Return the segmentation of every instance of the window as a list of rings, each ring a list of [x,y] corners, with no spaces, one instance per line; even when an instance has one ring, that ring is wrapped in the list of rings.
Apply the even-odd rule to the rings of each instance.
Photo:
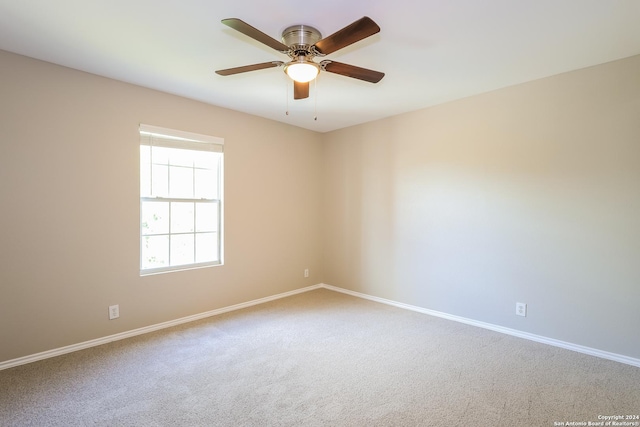
[[[140,124],[140,275],[222,264],[223,260],[222,232],[223,210],[223,139]]]

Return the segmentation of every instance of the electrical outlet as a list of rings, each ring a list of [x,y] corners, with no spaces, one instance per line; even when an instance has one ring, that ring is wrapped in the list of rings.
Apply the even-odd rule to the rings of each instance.
[[[304,272],[304,277],[307,278],[309,277],[309,269],[305,269]]]
[[[516,302],[516,315],[526,317],[527,313],[527,304],[525,303]]]
[[[111,320],[115,319],[119,317],[119,305],[112,305],[110,306],[109,307],[109,319]]]

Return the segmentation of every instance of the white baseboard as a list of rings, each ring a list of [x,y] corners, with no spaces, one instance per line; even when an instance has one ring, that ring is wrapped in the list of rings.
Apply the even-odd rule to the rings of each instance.
[[[0,370],[6,369],[92,347],[179,325],[190,322],[249,307],[317,289],[322,288],[381,303],[470,325],[529,340],[562,348],[634,366],[640,367],[640,359],[630,357],[537,335],[445,313],[394,301],[322,283],[311,286],[214,310],[120,333],[30,355],[6,361],[0,363]]]
[[[124,332],[67,346],[38,353],[2,362],[0,362],[0,370],[6,369],[17,366],[45,359],[112,342],[159,330],[202,319],[264,303],[320,288],[322,285],[311,286],[275,295],[209,311],[161,323]]]
[[[325,284],[321,284],[320,287],[330,290],[373,301],[409,310],[442,318],[490,330],[509,335],[557,347],[589,355],[630,365],[640,367],[640,359],[630,357],[584,346],[554,339],[492,324],[445,313],[407,304],[394,301]]]

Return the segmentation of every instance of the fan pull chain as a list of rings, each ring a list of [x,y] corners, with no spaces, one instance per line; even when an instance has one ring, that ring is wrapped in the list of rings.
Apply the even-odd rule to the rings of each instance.
[[[317,82],[318,78],[317,76],[314,80],[314,121],[317,121],[317,97],[318,93],[317,88]]]
[[[289,113],[289,87],[290,85],[288,79],[287,79],[285,83],[286,85],[286,111],[285,113],[288,117]]]

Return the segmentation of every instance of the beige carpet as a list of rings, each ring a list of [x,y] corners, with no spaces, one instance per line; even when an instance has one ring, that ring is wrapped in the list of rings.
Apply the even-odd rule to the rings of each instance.
[[[552,426],[570,422],[598,422],[600,416],[640,414],[640,368],[625,365],[321,289],[197,322],[18,367],[0,371],[0,426],[9,426],[501,426]]]

